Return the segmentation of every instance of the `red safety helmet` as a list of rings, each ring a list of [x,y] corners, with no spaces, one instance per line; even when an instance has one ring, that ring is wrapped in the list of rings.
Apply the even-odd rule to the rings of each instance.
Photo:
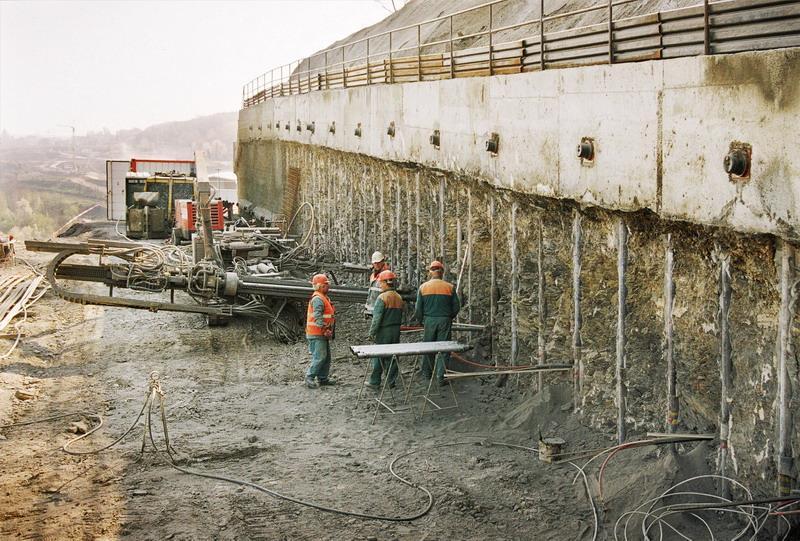
[[[444,266],[440,261],[436,260],[432,261],[428,268],[430,270],[444,270]]]
[[[384,270],[377,276],[378,280],[385,281],[392,281],[396,279],[397,277],[395,273],[393,271],[389,270]]]
[[[314,275],[311,281],[312,285],[319,285],[328,284],[330,283],[328,277],[324,274],[321,273],[319,274]]]

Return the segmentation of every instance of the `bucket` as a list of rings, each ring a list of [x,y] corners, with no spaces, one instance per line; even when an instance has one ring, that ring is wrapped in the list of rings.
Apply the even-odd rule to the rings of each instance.
[[[546,463],[551,463],[559,459],[562,451],[562,449],[566,442],[560,438],[544,438],[539,441],[539,460]]]

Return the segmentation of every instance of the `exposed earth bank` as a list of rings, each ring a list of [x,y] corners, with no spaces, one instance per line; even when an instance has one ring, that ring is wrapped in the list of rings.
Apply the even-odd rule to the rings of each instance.
[[[27,422],[76,411],[84,414],[0,430],[0,538],[22,539],[593,539],[594,514],[575,466],[545,464],[529,449],[488,444],[492,441],[535,448],[539,435],[563,437],[568,452],[591,454],[613,444],[613,434],[589,429],[571,410],[570,382],[554,380],[542,393],[535,393],[526,376],[512,377],[504,388],[496,388],[494,376],[454,383],[460,408],[427,413],[423,416],[379,414],[374,424],[371,391],[356,405],[365,365],[350,355],[348,345],[366,342],[366,323],[354,309],[343,308],[332,370],[338,385],[310,391],[301,384],[309,358],[303,343],[284,345],[270,340],[258,320],[239,320],[224,328],[207,328],[199,316],[87,307],[63,302],[48,294],[35,306],[19,348],[0,365],[0,424]],[[600,523],[599,539],[613,539],[616,518],[686,477],[713,471],[711,446],[691,443],[674,456],[663,445],[621,452],[605,469],[604,499],[597,498],[597,460],[587,469]],[[415,451],[394,464],[397,474],[431,491],[435,504],[426,516],[410,522],[375,521],[319,511],[234,484],[187,475],[170,466],[163,453],[154,451],[148,440],[142,456],[143,429],[141,421],[122,442],[101,453],[78,456],[66,455],[59,447],[97,423],[95,415],[102,415],[104,426],[95,434],[68,447],[73,452],[87,451],[110,444],[129,428],[147,397],[150,374],[156,370],[163,391],[170,437],[179,464],[196,470],[246,480],[294,497],[345,510],[404,517],[426,509],[426,493],[399,482],[387,468],[394,458]],[[696,539],[708,537],[700,522],[687,520],[682,531]],[[725,516],[712,523],[720,539],[738,522]],[[165,447],[157,408],[153,416],[153,436],[160,449]],[[628,535],[639,539],[638,522],[633,518]],[[449,391],[434,396],[443,404],[451,403]],[[423,383],[416,379],[413,392],[422,392]],[[575,457],[574,462],[582,466],[589,457]],[[410,400],[419,413],[420,398]]]

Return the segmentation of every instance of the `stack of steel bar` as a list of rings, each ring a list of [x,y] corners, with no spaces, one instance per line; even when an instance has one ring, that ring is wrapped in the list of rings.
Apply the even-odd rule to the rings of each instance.
[[[27,318],[28,309],[45,294],[49,287],[43,275],[32,270],[16,271],[16,272],[0,277],[0,338],[13,338],[14,342],[10,349],[3,354],[0,358],[6,358],[16,346],[21,336],[20,326]],[[7,334],[3,332],[15,318],[21,314],[24,318],[15,325],[15,332]]]
[[[289,298],[306,299],[313,293],[313,288],[308,282],[300,280],[280,279],[249,276],[240,278],[238,289],[239,294],[278,296]],[[328,295],[333,301],[359,303],[367,300],[368,288],[347,287],[338,285],[330,288]]]
[[[280,296],[289,298],[306,299],[313,293],[313,287],[306,281],[293,279],[289,279],[249,276],[240,277],[237,292],[242,294]],[[336,285],[330,288],[328,295],[333,301],[348,303],[362,303],[367,300],[368,288],[364,287],[356,287]],[[400,291],[401,296],[407,300],[413,299],[413,293],[406,291]]]

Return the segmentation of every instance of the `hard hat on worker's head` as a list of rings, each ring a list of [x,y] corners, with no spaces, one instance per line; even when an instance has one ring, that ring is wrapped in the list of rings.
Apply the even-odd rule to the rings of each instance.
[[[328,277],[324,274],[321,273],[319,274],[314,275],[311,281],[312,285],[316,286],[321,285],[325,285],[330,283]]]
[[[445,270],[443,265],[440,261],[436,260],[435,260],[433,261],[432,261],[428,268],[428,269],[432,271],[436,270],[441,271]]]
[[[381,262],[385,260],[385,257],[383,253],[379,251],[376,251],[372,254],[371,259],[371,263],[373,264]]]
[[[392,281],[396,279],[397,277],[395,273],[393,271],[389,270],[385,270],[380,273],[377,278],[382,281]]]

